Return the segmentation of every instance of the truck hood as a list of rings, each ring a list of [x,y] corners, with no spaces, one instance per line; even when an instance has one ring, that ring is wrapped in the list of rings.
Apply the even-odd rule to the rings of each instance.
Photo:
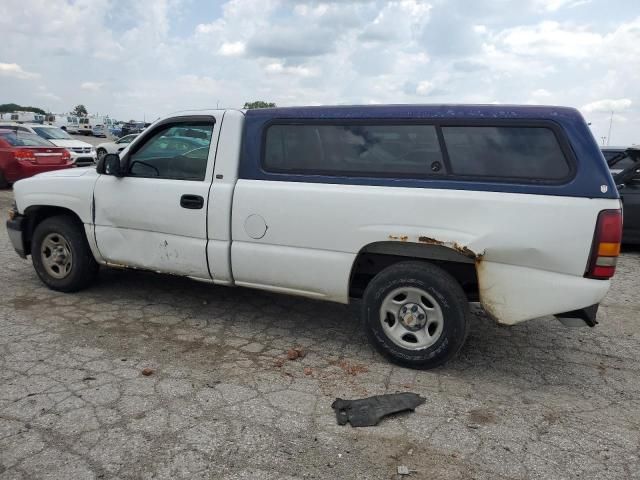
[[[55,145],[61,147],[69,148],[92,147],[89,143],[78,140],[72,139],[50,139],[49,141]]]
[[[83,167],[81,168],[71,168],[59,170],[50,171],[41,173],[34,176],[40,178],[47,177],[78,177],[86,175],[91,175],[93,172],[93,176],[97,176],[96,167]]]

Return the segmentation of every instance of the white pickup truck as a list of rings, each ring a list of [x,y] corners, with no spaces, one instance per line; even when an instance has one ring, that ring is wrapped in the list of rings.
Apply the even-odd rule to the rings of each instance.
[[[506,325],[554,314],[567,323],[595,325],[598,305],[608,290],[619,251],[622,219],[620,199],[606,164],[582,116],[573,109],[557,107],[503,106],[401,106],[275,108],[245,111],[217,110],[180,113],[154,123],[119,154],[105,155],[95,168],[78,168],[45,173],[14,184],[16,205],[6,225],[15,249],[23,258],[30,254],[39,277],[52,289],[69,292],[88,287],[102,265],[138,268],[186,276],[222,285],[248,287],[344,303],[360,301],[363,323],[373,344],[392,360],[411,367],[432,368],[454,357],[464,343],[470,321],[469,302],[479,302],[496,321]]]

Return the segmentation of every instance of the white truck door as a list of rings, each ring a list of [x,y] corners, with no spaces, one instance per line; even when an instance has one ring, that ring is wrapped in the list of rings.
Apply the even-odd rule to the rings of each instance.
[[[100,175],[94,191],[95,231],[97,246],[102,257],[109,263],[207,279],[211,278],[207,262],[207,204],[213,173],[217,142],[222,116],[221,114],[176,117],[164,120],[149,129],[125,152],[123,163],[126,169],[123,177]]]

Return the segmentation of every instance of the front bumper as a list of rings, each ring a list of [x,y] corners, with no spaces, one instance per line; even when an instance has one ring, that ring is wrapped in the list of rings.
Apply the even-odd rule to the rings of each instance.
[[[95,151],[88,153],[79,153],[69,150],[73,164],[79,167],[86,166],[94,165],[97,160],[97,155]]]
[[[582,327],[584,326],[595,327],[598,323],[596,319],[599,304],[595,304],[581,309],[554,315],[564,325],[568,327]]]
[[[23,258],[26,258],[26,254],[27,250],[25,245],[23,232],[26,230],[27,224],[26,217],[17,214],[13,219],[7,220],[6,224],[8,235],[13,246],[18,255]]]

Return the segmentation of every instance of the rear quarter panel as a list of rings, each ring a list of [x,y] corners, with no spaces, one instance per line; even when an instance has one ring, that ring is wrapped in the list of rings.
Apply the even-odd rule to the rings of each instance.
[[[348,283],[353,262],[363,246],[382,241],[409,242],[419,244],[441,243],[454,249],[467,249],[475,256],[480,284],[482,302],[490,313],[503,323],[511,323],[584,306],[585,296],[576,294],[589,283],[586,296],[606,293],[608,282],[587,280],[583,278],[591,246],[597,215],[600,210],[620,206],[617,200],[593,199],[452,190],[440,190],[239,180],[234,194],[232,231],[233,235],[232,258],[234,277],[239,284],[274,286],[281,290],[343,302],[348,302]],[[251,215],[260,215],[269,227],[262,239],[251,239],[245,229],[245,220]]]

